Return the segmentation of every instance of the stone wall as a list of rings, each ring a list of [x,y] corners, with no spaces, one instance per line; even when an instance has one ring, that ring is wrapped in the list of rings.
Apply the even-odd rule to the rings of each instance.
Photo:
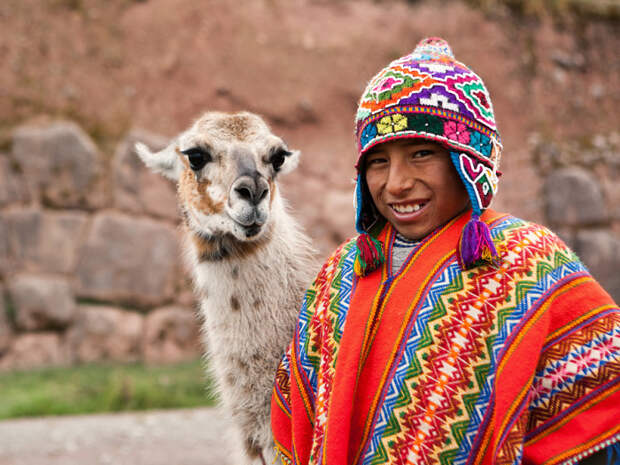
[[[143,132],[133,132],[122,141],[111,156],[102,153],[81,128],[68,121],[41,126],[21,127],[14,132],[10,152],[0,154],[0,370],[26,369],[38,366],[112,360],[119,361],[173,362],[200,356],[198,322],[187,276],[180,264],[178,221],[174,185],[147,171],[131,149],[138,139],[154,149],[162,147],[166,140]]]
[[[119,361],[173,362],[200,355],[198,320],[187,274],[181,260],[175,191],[172,183],[146,169],[132,150],[136,141],[142,141],[155,150],[164,146],[166,139],[140,131],[132,131],[109,155],[100,150],[78,126],[68,121],[20,128],[14,132],[10,150],[0,154],[0,370],[23,369],[39,366],[110,360]],[[542,181],[540,185],[524,182],[501,187],[497,204],[501,211],[503,199],[540,199],[541,218],[579,254],[594,275],[616,300],[620,302],[620,162],[620,136],[616,133],[595,136],[592,140],[559,144],[544,141],[541,135],[531,136],[529,169]],[[286,190],[287,197],[292,197],[295,211],[324,255],[352,231],[352,194],[333,187],[325,196],[327,203],[307,200],[326,187],[311,180],[301,166]],[[334,208],[343,215],[329,214]]]
[[[586,141],[568,141],[562,144],[543,142],[537,134],[532,139],[532,160],[544,180],[542,191],[544,202],[546,223],[579,255],[594,276],[616,301],[620,303],[620,134],[615,132],[607,135],[599,134]]]

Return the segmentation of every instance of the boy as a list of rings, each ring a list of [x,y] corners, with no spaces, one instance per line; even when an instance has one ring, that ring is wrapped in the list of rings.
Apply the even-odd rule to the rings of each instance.
[[[305,297],[293,343],[277,371],[272,404],[272,424],[277,447],[284,463],[345,465],[350,464],[444,464],[573,463],[609,446],[610,459],[620,436],[620,311],[608,294],[595,282],[576,256],[548,229],[488,209],[496,189],[501,145],[488,92],[480,78],[455,58],[445,40],[425,38],[411,54],[391,63],[372,79],[361,99],[356,120],[358,148],[356,203],[358,237],[341,245],[326,262]]]

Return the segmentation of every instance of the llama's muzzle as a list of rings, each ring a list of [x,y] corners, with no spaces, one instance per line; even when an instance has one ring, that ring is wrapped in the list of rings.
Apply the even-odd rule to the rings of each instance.
[[[239,197],[241,199],[249,203],[254,206],[257,205],[266,198],[269,192],[269,186],[266,180],[257,173],[253,176],[242,176],[233,183],[232,189]]]

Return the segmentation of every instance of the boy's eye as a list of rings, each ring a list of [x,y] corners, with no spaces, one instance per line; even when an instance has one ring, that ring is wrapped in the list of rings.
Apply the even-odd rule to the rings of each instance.
[[[372,165],[378,165],[383,163],[386,162],[386,159],[381,157],[375,157],[373,158],[369,158],[366,163],[366,166],[369,167]]]
[[[432,150],[424,149],[426,150],[419,150],[412,153],[412,158],[422,158],[433,154],[435,152]]]

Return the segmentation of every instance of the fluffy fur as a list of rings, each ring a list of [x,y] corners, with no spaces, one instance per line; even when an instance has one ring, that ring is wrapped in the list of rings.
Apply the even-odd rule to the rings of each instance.
[[[136,146],[137,153],[151,169],[177,181],[185,232],[184,248],[187,261],[191,269],[203,319],[203,332],[210,365],[216,379],[223,409],[230,413],[236,434],[232,441],[239,455],[238,462],[246,464],[273,463],[274,455],[270,418],[270,398],[276,368],[292,336],[302,296],[314,269],[310,241],[290,215],[275,183],[277,177],[295,168],[300,153],[288,150],[283,141],[274,135],[258,116],[247,113],[235,114],[207,113],[161,152],[152,154],[142,143]],[[209,153],[210,161],[201,170],[192,170],[184,152],[198,146]],[[248,182],[264,194],[262,200],[248,201],[246,193],[238,188]],[[274,163],[274,153],[284,153],[284,164]]]

